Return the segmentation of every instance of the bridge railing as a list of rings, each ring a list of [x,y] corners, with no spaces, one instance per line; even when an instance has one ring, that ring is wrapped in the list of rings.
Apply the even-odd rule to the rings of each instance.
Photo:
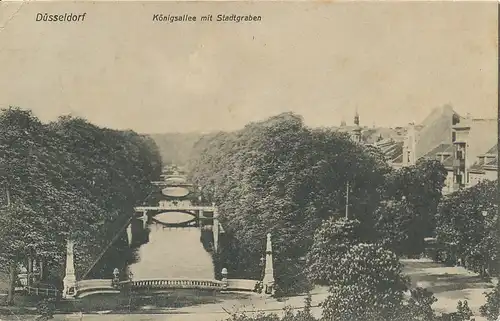
[[[59,290],[52,288],[36,287],[32,287],[28,286],[23,288],[25,290],[27,294],[32,295],[42,296],[53,297],[57,297],[61,294]]]
[[[242,279],[227,279],[228,283],[227,288],[228,290],[247,291],[255,291],[257,283],[259,283],[260,282],[256,280]]]
[[[134,288],[142,288],[151,289],[155,288],[164,289],[206,289],[221,290],[224,285],[222,281],[212,280],[195,280],[173,279],[146,279],[144,280],[139,280],[128,282]]]
[[[77,282],[77,284],[76,288],[78,292],[95,289],[102,288],[111,288],[112,286],[112,280],[110,279],[91,279],[87,280],[82,280]]]
[[[212,206],[188,206],[178,205],[167,203],[161,203],[160,206],[141,206],[135,207],[135,211],[138,212],[142,212],[152,210],[165,210],[163,209],[170,210],[193,211],[198,211],[202,210],[208,212],[214,212],[216,208]]]

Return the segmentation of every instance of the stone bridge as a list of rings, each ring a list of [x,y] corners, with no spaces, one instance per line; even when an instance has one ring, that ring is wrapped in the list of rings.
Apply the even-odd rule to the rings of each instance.
[[[194,185],[190,183],[179,181],[181,180],[180,178],[178,182],[174,181],[173,182],[165,181],[155,181],[151,182],[153,186],[168,187],[179,187],[192,188]],[[174,180],[172,177],[171,180]]]
[[[76,284],[74,296],[76,298],[82,298],[90,295],[99,294],[119,294],[120,290],[113,285],[113,279],[90,279],[88,280],[82,280],[77,282]]]
[[[188,289],[222,291],[254,291],[258,289],[269,295],[274,295],[274,278],[271,235],[267,234],[264,280],[227,279],[227,268],[222,270],[222,280],[171,279],[144,279],[120,281],[119,276],[120,272],[116,268],[113,272],[114,279],[77,280],[75,275],[74,256],[74,240],[67,239],[66,258],[66,273],[63,281],[64,287],[62,294],[63,299],[72,299],[100,293],[120,293],[120,289],[154,291],[176,289]],[[183,212],[191,214],[201,227],[200,221],[212,221],[214,252],[218,253],[218,245],[219,233],[224,233],[219,221],[218,208],[214,205],[208,206],[184,205],[162,201],[156,206],[140,206],[135,208],[136,214],[129,219],[124,227],[131,242],[131,219],[142,219],[145,227],[154,216],[163,212]],[[182,175],[162,175],[167,182],[169,179],[182,181],[186,176]],[[153,182],[153,184],[172,186],[173,183]],[[114,238],[110,243],[114,242]]]
[[[125,288],[135,291],[142,291],[155,292],[163,290],[189,289],[215,291],[219,292],[224,291],[236,291],[255,292],[259,281],[255,280],[231,279],[220,280],[188,279],[149,279],[131,280],[115,282],[111,279],[91,279],[77,282],[75,289],[76,293],[74,295],[75,298],[81,298],[96,294],[118,294]]]
[[[172,289],[191,289],[202,290],[225,291],[256,291],[261,286],[263,293],[270,295],[274,295],[274,276],[272,252],[271,235],[268,233],[267,238],[264,277],[262,281],[258,280],[232,279],[227,279],[228,273],[226,268],[222,269],[222,280],[180,279],[145,279],[120,281],[118,268],[113,271],[115,279],[99,279],[83,280],[77,281],[74,273],[73,258],[73,243],[68,241],[67,254],[67,263],[66,276],[64,282],[63,299],[81,298],[90,295],[103,293],[118,294],[122,288],[128,288],[134,290],[141,290],[152,291]]]

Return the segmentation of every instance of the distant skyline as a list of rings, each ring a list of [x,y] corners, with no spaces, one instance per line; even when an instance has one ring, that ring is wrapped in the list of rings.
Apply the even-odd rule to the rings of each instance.
[[[422,121],[434,108],[449,104],[461,115],[469,113],[478,118],[497,118],[498,82],[497,47],[497,4],[493,2],[413,2],[393,3],[313,2],[209,3],[147,2],[109,3],[38,2],[34,3],[0,2],[0,107],[17,106],[32,110],[44,122],[65,114],[83,117],[98,125],[118,129],[131,129],[143,133],[186,132],[206,132],[237,129],[252,121],[259,121],[288,110],[301,115],[309,126],[339,126],[343,119],[350,126],[357,108],[362,126],[396,127]],[[151,22],[154,13],[199,15],[225,13],[262,15],[260,23],[191,24]],[[36,22],[34,17],[39,13],[87,12],[85,23],[64,25]]]

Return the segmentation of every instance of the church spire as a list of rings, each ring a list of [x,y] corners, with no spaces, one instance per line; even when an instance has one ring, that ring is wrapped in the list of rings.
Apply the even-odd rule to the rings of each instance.
[[[359,116],[358,111],[356,106],[356,109],[354,119],[354,124],[357,126],[359,126]]]

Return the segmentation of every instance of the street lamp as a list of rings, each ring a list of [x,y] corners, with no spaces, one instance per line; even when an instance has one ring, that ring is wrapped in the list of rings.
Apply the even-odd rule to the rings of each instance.
[[[227,268],[223,268],[221,272],[222,277],[223,287],[225,289],[227,289],[228,285],[228,281],[227,276],[228,278],[228,273]]]
[[[113,271],[113,278],[112,282],[115,287],[118,285],[119,281],[119,273],[120,273],[118,268],[115,268]]]

